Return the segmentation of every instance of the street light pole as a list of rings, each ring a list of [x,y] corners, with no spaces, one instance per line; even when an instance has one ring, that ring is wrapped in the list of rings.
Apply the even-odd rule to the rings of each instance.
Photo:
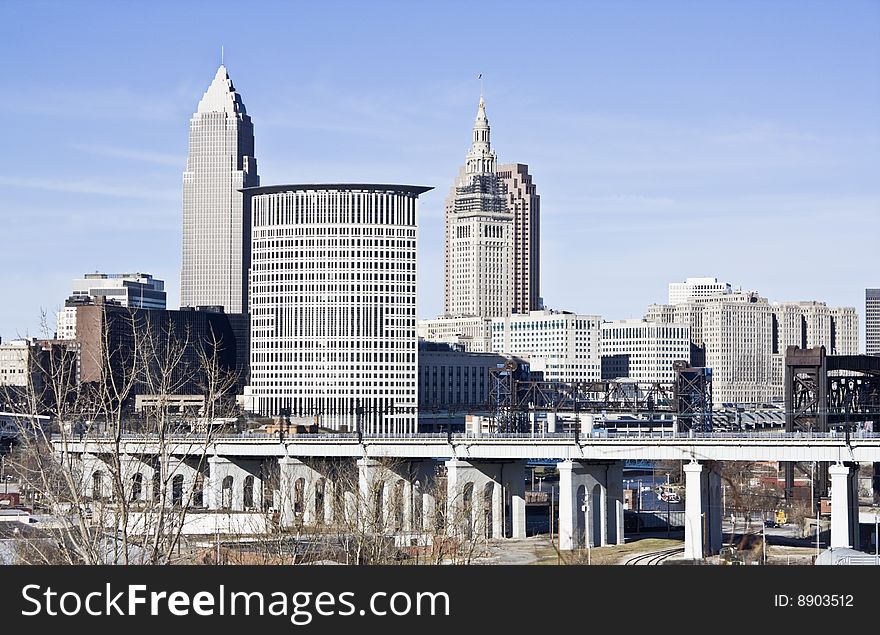
[[[762,556],[763,564],[766,564],[766,525],[762,525]]]

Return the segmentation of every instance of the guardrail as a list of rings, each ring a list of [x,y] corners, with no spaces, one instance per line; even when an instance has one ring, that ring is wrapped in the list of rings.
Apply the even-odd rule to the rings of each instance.
[[[502,433],[480,434],[461,433],[367,434],[359,435],[355,433],[285,435],[282,440],[276,435],[239,434],[229,435],[178,434],[165,436],[164,441],[171,443],[252,443],[257,444],[276,443],[323,443],[330,442],[359,443],[408,441],[427,442],[433,441],[501,443],[508,442],[557,443],[566,441],[583,443],[624,442],[641,441],[677,443],[684,441],[804,441],[844,442],[847,438],[844,434],[832,432],[764,432],[682,433],[663,432],[645,433],[632,432],[613,434],[595,431],[591,435],[570,433]],[[67,434],[52,434],[52,441],[72,443],[115,440],[115,435],[92,433],[82,436]],[[157,436],[146,433],[123,433],[119,440],[126,442],[157,442]],[[880,433],[857,432],[848,436],[849,440],[880,440]]]

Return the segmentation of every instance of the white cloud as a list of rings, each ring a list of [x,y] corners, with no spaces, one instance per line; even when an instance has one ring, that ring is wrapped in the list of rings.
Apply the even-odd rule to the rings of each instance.
[[[42,178],[16,177],[0,177],[0,186],[15,188],[33,189],[91,195],[137,199],[156,201],[179,201],[181,196],[180,189],[161,189],[121,184],[113,184],[101,182],[84,180],[65,180]]]
[[[74,145],[75,149],[89,154],[113,158],[120,158],[138,162],[148,163],[180,168],[182,171],[186,163],[186,157],[177,155],[144,151],[103,145]]]

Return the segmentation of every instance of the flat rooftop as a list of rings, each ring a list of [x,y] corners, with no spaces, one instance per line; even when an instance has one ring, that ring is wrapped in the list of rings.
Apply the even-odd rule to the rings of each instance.
[[[297,184],[275,185],[242,188],[240,191],[253,195],[279,193],[293,191],[324,190],[352,190],[356,191],[397,192],[419,195],[435,188],[434,187],[413,185],[393,184],[338,183],[337,183],[329,183],[325,184]]]

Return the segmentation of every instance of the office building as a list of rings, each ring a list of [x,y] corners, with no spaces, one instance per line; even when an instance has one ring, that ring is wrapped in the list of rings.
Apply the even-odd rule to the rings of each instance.
[[[77,381],[77,359],[78,347],[76,342],[27,338],[0,343],[0,410],[8,412],[44,414],[56,414],[58,404],[64,401],[62,391],[74,389]]]
[[[828,355],[853,355],[859,352],[859,334],[858,315],[855,307],[828,307],[824,302],[810,301],[776,303],[772,304],[773,316],[773,336],[772,381],[775,394],[780,394],[783,388],[784,376],[784,357],[788,346],[794,346],[804,349],[824,346]]]
[[[517,313],[526,313],[543,308],[540,296],[540,197],[529,171],[528,165],[516,163],[497,166],[497,176],[505,184],[508,208],[514,216],[513,290],[514,294],[513,307]]]
[[[866,351],[868,355],[880,355],[880,288],[870,288],[866,290],[865,330],[866,338]]]
[[[248,272],[250,265],[250,213],[245,207],[241,189],[259,185],[254,148],[253,125],[240,96],[236,91],[225,67],[221,64],[190,122],[188,158],[183,178],[183,235],[180,306],[221,306],[227,314],[247,314]]]
[[[491,328],[491,342],[493,353],[519,357],[528,361],[532,372],[542,372],[546,380],[567,382],[588,381],[598,381],[601,376],[600,341],[601,337],[601,317],[596,315],[581,315],[569,312],[544,309],[523,314],[512,314],[502,318],[493,318]]]
[[[817,301],[770,303],[756,293],[737,290],[706,295],[693,295],[678,304],[649,306],[644,319],[684,324],[689,327],[692,346],[691,362],[693,366],[707,366],[713,368],[713,398],[716,403],[756,404],[781,401],[783,397],[784,354],[789,344],[803,348],[825,346],[830,354],[854,354],[858,352],[858,317],[854,307],[831,307]]]
[[[123,307],[164,310],[166,306],[166,294],[163,280],[154,279],[149,273],[129,273],[111,274],[95,272],[72,281],[72,293],[65,302],[65,306],[57,315],[56,338],[63,340],[75,340],[76,324],[76,306],[93,302],[98,298]]]
[[[690,330],[687,324],[655,322],[640,320],[620,320],[601,323],[601,380],[624,378],[645,382],[673,383],[675,376],[673,363],[678,360],[684,360],[689,363],[691,348]]]
[[[540,200],[526,164],[513,164],[498,166],[495,152],[491,149],[490,128],[483,100],[481,96],[472,135],[472,146],[445,203],[445,266],[444,311],[446,317],[502,317],[512,312],[524,313],[540,307],[539,262]]]
[[[19,339],[0,344],[0,385],[24,388],[30,384],[30,372],[31,340]]]
[[[237,347],[236,337],[227,315],[219,311],[201,310],[185,307],[179,310],[149,310],[128,308],[98,300],[93,303],[76,306],[76,340],[78,347],[78,380],[84,388],[113,401],[120,400],[126,409],[133,409],[137,395],[206,395],[209,385],[215,390],[214,398],[230,397],[238,392],[236,367]]]
[[[717,278],[699,277],[687,278],[684,283],[669,283],[668,288],[668,301],[669,305],[675,305],[684,303],[690,299],[695,298],[702,298],[732,293],[731,284],[720,281]]]
[[[442,343],[419,340],[418,372],[419,388],[419,414],[455,412],[461,413],[468,412],[482,413],[488,410],[489,392],[489,371],[504,365],[508,358],[492,353],[475,353],[467,352],[456,346]]]
[[[465,352],[478,353],[491,352],[491,319],[476,317],[466,317],[456,318],[443,316],[434,319],[417,320],[417,334],[419,338],[429,341],[460,346]]]
[[[417,198],[431,188],[401,185],[285,185],[248,189],[253,215],[253,260],[251,286],[251,378],[248,394],[255,410],[263,415],[289,414],[299,417],[313,417],[319,425],[334,429],[361,430],[368,433],[408,433],[416,431],[417,383],[416,288]]]

